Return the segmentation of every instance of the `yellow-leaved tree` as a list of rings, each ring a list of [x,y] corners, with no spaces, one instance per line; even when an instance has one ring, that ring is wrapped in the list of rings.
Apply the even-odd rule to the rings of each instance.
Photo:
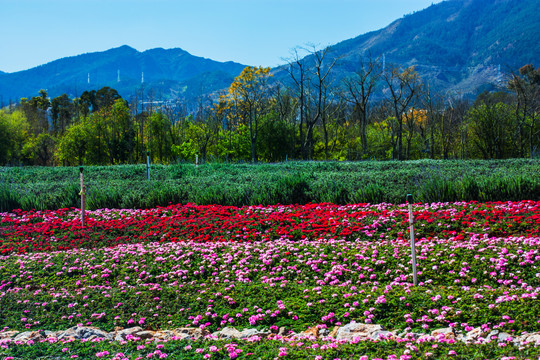
[[[262,119],[268,111],[271,99],[269,92],[268,79],[270,76],[270,68],[248,66],[235,79],[228,89],[228,100],[232,110],[230,114],[234,119],[236,123],[245,124],[248,128],[250,133],[251,151],[251,162],[257,162],[257,139],[261,124]]]

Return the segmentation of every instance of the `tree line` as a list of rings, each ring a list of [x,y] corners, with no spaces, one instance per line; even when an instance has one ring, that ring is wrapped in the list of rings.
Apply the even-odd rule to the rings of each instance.
[[[201,161],[225,161],[276,162],[291,159],[316,160],[346,160],[385,159],[408,160],[425,158],[440,159],[490,159],[536,157],[540,154],[540,124],[538,120],[540,103],[540,70],[529,64],[510,74],[499,92],[481,94],[474,100],[433,92],[412,67],[386,66],[378,59],[360,62],[353,76],[338,78],[333,70],[339,60],[329,58],[326,50],[311,49],[309,57],[300,57],[296,51],[286,66],[277,71],[287,71],[287,83],[273,81],[270,68],[246,67],[224,93],[201,96],[194,101],[157,101],[139,96],[124,100],[115,89],[105,87],[99,90],[86,91],[78,98],[70,99],[66,94],[50,99],[43,89],[35,96],[0,110],[0,164],[5,165],[99,165],[139,163],[145,161],[148,152],[154,163],[193,162],[197,154]]]

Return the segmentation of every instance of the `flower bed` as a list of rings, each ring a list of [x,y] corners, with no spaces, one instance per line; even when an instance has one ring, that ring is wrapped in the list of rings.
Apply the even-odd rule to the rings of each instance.
[[[241,350],[236,356],[308,358],[319,356],[326,358],[417,356],[431,352],[433,357],[453,356],[488,358],[504,356],[538,357],[540,352],[535,345],[514,344],[511,339],[540,330],[539,282],[540,202],[525,201],[502,203],[447,203],[414,205],[419,286],[412,286],[411,261],[406,205],[353,205],[311,204],[304,206],[231,207],[187,205],[141,210],[100,210],[87,213],[87,226],[83,228],[74,209],[54,211],[4,213],[0,225],[0,327],[1,331],[63,330],[75,326],[93,326],[105,331],[136,326],[149,330],[161,330],[187,326],[214,332],[225,327],[271,329],[284,328],[298,333],[316,325],[329,330],[352,322],[378,324],[397,333],[429,333],[440,328],[451,328],[455,334],[466,334],[477,328],[485,334],[492,332],[509,334],[510,340],[465,345],[460,342],[429,340],[381,340],[356,343],[311,339],[300,341],[292,339],[188,342],[181,340],[167,341],[160,350],[154,342],[128,341],[123,347],[107,341],[68,342],[48,340],[29,346],[1,339],[0,355],[25,358],[24,354],[53,353],[59,358],[99,356],[111,359],[120,351],[127,358],[162,356],[157,350],[177,358],[229,357],[231,343]]]

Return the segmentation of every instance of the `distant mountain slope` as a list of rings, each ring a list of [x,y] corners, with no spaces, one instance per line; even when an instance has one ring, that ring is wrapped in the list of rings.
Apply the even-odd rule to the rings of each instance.
[[[35,96],[40,89],[47,89],[51,97],[65,93],[74,97],[89,89],[98,89],[104,86],[116,88],[122,96],[128,97],[143,89],[148,92],[152,89],[154,98],[167,98],[182,95],[192,96],[222,88],[224,82],[230,84],[245,66],[234,62],[223,63],[204,58],[194,56],[179,48],[166,50],[158,48],[140,52],[128,46],[124,46],[105,51],[85,54],[61,59],[27,70],[13,73],[3,74],[0,83],[0,95],[5,99],[17,100],[22,97]]]
[[[498,81],[499,67],[501,75],[511,69],[517,69],[527,63],[538,63],[540,59],[540,13],[538,0],[448,0],[397,20],[385,28],[350,39],[331,46],[329,54],[334,58],[340,57],[336,69],[337,77],[343,77],[355,71],[361,58],[384,56],[386,65],[397,64],[404,66],[415,65],[423,80],[439,90],[465,93],[475,93],[484,88],[494,87]],[[284,71],[276,71],[278,76],[285,77]]]
[[[539,0],[447,0],[397,20],[385,28],[341,42],[330,47],[329,56],[339,59],[334,71],[337,79],[351,75],[358,67],[360,60],[370,55],[374,58],[384,55],[386,67],[396,64],[407,66],[414,65],[424,81],[432,88],[444,93],[475,94],[485,89],[493,89],[504,84],[503,74],[511,69],[515,70],[528,62],[540,66],[540,21]],[[128,46],[61,59],[29,70],[12,73],[0,73],[0,97],[5,102],[36,95],[41,88],[47,89],[51,97],[66,93],[74,98],[86,90],[109,86],[118,90],[123,97],[129,97],[142,90],[147,96],[151,91],[154,99],[195,96],[227,88],[245,66],[231,62],[222,63],[192,55],[181,49],[156,49],[140,52]],[[273,69],[274,79],[284,82],[290,81],[283,65]],[[144,73],[144,83],[140,82]]]

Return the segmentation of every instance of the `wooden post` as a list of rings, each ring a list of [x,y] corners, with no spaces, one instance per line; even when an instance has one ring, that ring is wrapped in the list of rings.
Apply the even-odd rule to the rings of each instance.
[[[197,151],[196,154],[196,158],[195,165],[198,166],[199,151]]]
[[[150,180],[150,163],[149,156],[150,152],[148,150],[147,153],[147,179]]]
[[[413,201],[412,194],[408,194],[407,197],[409,216],[410,229],[411,247],[412,259],[413,281],[415,286],[419,285],[418,284],[417,276],[416,259],[415,243],[414,222],[412,208]]]
[[[81,199],[81,221],[83,228],[85,225],[85,188],[83,180],[83,168],[81,165],[80,170],[80,179],[81,193],[80,191]]]

